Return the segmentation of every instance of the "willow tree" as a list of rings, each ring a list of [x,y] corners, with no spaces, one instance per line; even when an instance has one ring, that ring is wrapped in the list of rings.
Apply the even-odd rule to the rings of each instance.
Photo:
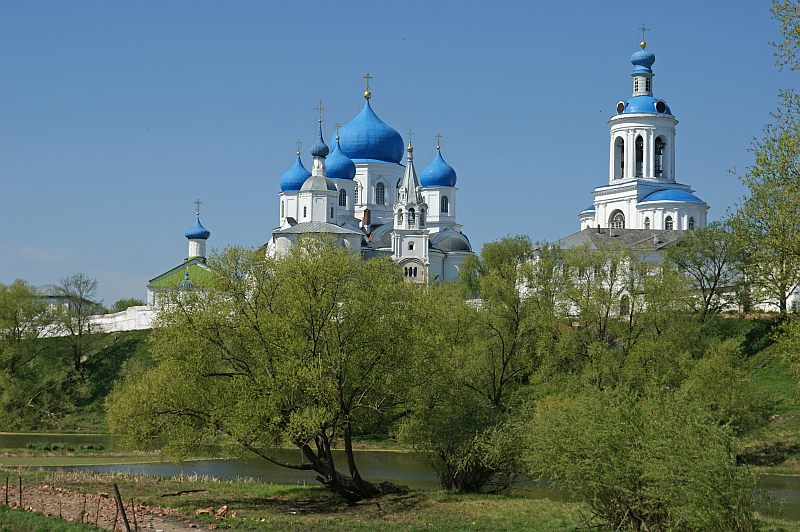
[[[763,128],[762,138],[754,140],[751,149],[754,156],[754,162],[742,177],[742,182],[749,188],[749,193],[731,221],[744,253],[748,273],[755,288],[759,289],[765,301],[776,304],[783,315],[787,314],[787,302],[790,296],[800,285],[800,95],[789,91],[783,94],[780,108],[772,116],[772,121]]]
[[[110,396],[108,410],[112,431],[124,435],[130,444],[141,445],[161,440],[168,451],[182,455],[220,437],[267,461],[291,469],[316,471],[318,480],[351,503],[380,494],[386,488],[361,478],[352,447],[354,426],[370,417],[395,414],[416,381],[416,364],[423,364],[422,342],[416,341],[415,317],[422,291],[403,283],[396,265],[387,259],[363,260],[358,254],[308,238],[281,259],[266,258],[262,252],[232,248],[208,261],[215,275],[189,289],[175,290],[152,333],[152,350],[158,364],[138,381],[122,383]],[[302,459],[293,464],[278,459],[272,450],[288,443],[300,448]],[[337,464],[332,450],[340,441],[344,448],[345,464]]]

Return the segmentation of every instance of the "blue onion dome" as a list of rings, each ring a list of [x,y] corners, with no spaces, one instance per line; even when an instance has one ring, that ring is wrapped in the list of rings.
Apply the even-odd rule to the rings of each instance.
[[[340,179],[353,180],[356,174],[356,167],[352,160],[342,153],[340,145],[340,141],[338,137],[333,150],[326,160],[326,173],[327,177],[335,179]]]
[[[404,143],[400,134],[377,117],[371,107],[368,99],[360,113],[349,122],[340,128],[339,133],[341,138],[340,147],[344,155],[357,162],[366,161],[373,161],[395,163],[400,163],[403,157],[404,149]]]
[[[456,172],[443,158],[440,151],[437,149],[437,154],[431,163],[428,164],[422,171],[420,175],[420,187],[429,187],[446,186],[451,187],[455,186],[457,179]]]
[[[320,119],[319,126],[319,133],[318,138],[316,144],[312,147],[311,154],[314,157],[320,157],[325,158],[329,153],[329,148],[325,143],[322,134],[322,124]]]
[[[621,114],[647,113],[672,115],[670,107],[663,100],[655,98],[651,96],[642,95],[644,96],[635,96],[627,99],[624,103],[624,109]]]
[[[186,239],[200,239],[205,240],[210,237],[210,233],[201,223],[199,219],[199,215],[198,214],[193,225],[184,232]]]
[[[298,151],[296,161],[292,167],[284,173],[280,180],[281,192],[294,192],[299,191],[305,181],[311,174],[303,165],[300,157],[300,153]]]
[[[652,52],[641,49],[632,54],[630,61],[634,66],[634,70],[632,75],[653,74],[651,66],[655,63],[655,56]]]

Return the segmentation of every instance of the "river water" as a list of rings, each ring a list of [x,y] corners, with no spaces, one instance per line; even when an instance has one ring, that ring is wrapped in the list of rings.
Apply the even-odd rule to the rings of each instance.
[[[60,468],[66,470],[75,469],[103,472],[120,472],[164,476],[189,475],[208,476],[223,479],[252,478],[259,481],[283,484],[316,484],[314,472],[286,469],[258,458],[240,458],[225,460],[199,460],[142,464],[75,466]],[[416,489],[436,489],[438,480],[423,454],[411,452],[381,451],[362,450],[355,453],[360,472],[366,479],[377,481],[389,481]],[[760,475],[758,479],[758,508],[765,514],[800,521],[800,476]],[[107,435],[61,434],[56,435],[34,434],[0,434],[0,448],[23,448],[32,443],[67,443],[73,445],[101,445],[106,449],[114,449],[113,439]],[[525,482],[519,486],[521,493],[534,498],[545,498],[559,501],[570,500],[569,494],[538,484]],[[275,459],[298,463],[302,461],[298,450],[282,449],[275,452]],[[335,451],[335,459],[344,465],[343,452]]]

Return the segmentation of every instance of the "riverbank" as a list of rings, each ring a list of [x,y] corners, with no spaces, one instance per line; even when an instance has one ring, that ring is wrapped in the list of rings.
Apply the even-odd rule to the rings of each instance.
[[[304,486],[261,483],[244,479],[227,481],[193,476],[159,477],[125,474],[101,474],[79,471],[23,471],[23,506],[33,506],[34,510],[57,515],[56,508],[62,508],[62,515],[79,515],[84,499],[98,501],[109,508],[100,511],[101,522],[111,514],[111,504],[101,494],[111,493],[116,482],[127,505],[132,501],[140,518],[165,521],[175,527],[223,528],[255,530],[375,530],[469,529],[474,530],[572,530],[592,525],[588,508],[580,503],[538,499],[509,495],[465,495],[442,491],[410,491],[348,506],[339,497],[316,485]],[[800,523],[762,517],[759,524],[767,531],[799,530]],[[87,505],[87,522],[95,518],[93,506]],[[8,519],[8,512],[3,512],[0,519]]]

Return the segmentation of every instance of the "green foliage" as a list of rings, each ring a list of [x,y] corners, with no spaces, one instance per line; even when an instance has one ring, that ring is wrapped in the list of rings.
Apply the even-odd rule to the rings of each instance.
[[[116,301],[109,310],[113,313],[121,312],[133,306],[140,306],[145,304],[141,299],[137,298],[123,298]]]
[[[419,385],[428,351],[415,324],[425,322],[424,294],[416,287],[403,283],[395,263],[387,259],[364,260],[358,255],[320,240],[304,239],[280,260],[266,257],[262,250],[229,249],[208,261],[214,275],[190,291],[176,291],[159,317],[159,326],[152,331],[153,352],[158,364],[140,379],[123,383],[109,396],[109,422],[113,430],[134,444],[156,445],[154,437],[162,437],[168,451],[182,455],[223,436],[240,448],[275,463],[268,450],[287,441],[300,449],[304,462],[284,465],[299,469],[313,469],[325,485],[351,501],[375,495],[378,489],[361,478],[351,451],[353,428],[377,415],[392,416],[402,409],[409,391]],[[330,449],[337,439],[345,445],[346,466],[337,466]]]
[[[719,223],[713,223],[706,227],[689,232],[674,245],[665,250],[665,259],[671,262],[690,280],[692,289],[699,295],[699,304],[697,310],[701,321],[705,321],[709,314],[717,314],[731,303],[731,295],[741,293],[739,286],[741,277],[739,264],[742,253],[737,241],[727,227]]]
[[[791,366],[800,381],[800,319],[793,319],[783,324],[778,339],[778,346]]]
[[[778,68],[781,69],[788,66],[792,71],[800,70],[800,58],[798,58],[798,52],[800,52],[800,4],[795,0],[773,0],[772,6],[770,10],[773,16],[778,22],[780,26],[780,30],[783,36],[783,41],[778,43],[771,43],[776,49],[775,55]]]
[[[743,366],[743,356],[738,340],[728,339],[710,346],[705,356],[694,363],[681,388],[683,396],[699,405],[709,416],[720,424],[729,425],[736,435],[761,426],[766,423],[772,410],[773,400],[766,393],[748,386],[747,373]]]
[[[526,456],[527,468],[532,476],[544,479],[553,485],[581,495],[597,518],[616,527],[634,530],[751,530],[755,528],[752,495],[756,480],[749,470],[736,466],[732,432],[715,421],[697,404],[669,393],[659,392],[641,396],[619,389],[601,391],[589,389],[580,395],[569,398],[552,397],[538,405],[528,432],[530,451]]]
[[[63,532],[80,532],[98,529],[92,525],[88,524],[73,523],[66,520],[55,517],[50,517],[39,513],[29,512],[19,509],[12,509],[0,504],[0,530],[7,531],[50,532],[56,530]]]
[[[783,93],[780,107],[772,116],[772,121],[765,125],[760,139],[754,139],[751,150],[754,156],[754,162],[741,177],[743,184],[749,188],[749,194],[731,220],[731,224],[744,253],[746,271],[752,280],[756,298],[778,305],[782,315],[787,313],[787,297],[800,283],[800,95],[788,90]]]

